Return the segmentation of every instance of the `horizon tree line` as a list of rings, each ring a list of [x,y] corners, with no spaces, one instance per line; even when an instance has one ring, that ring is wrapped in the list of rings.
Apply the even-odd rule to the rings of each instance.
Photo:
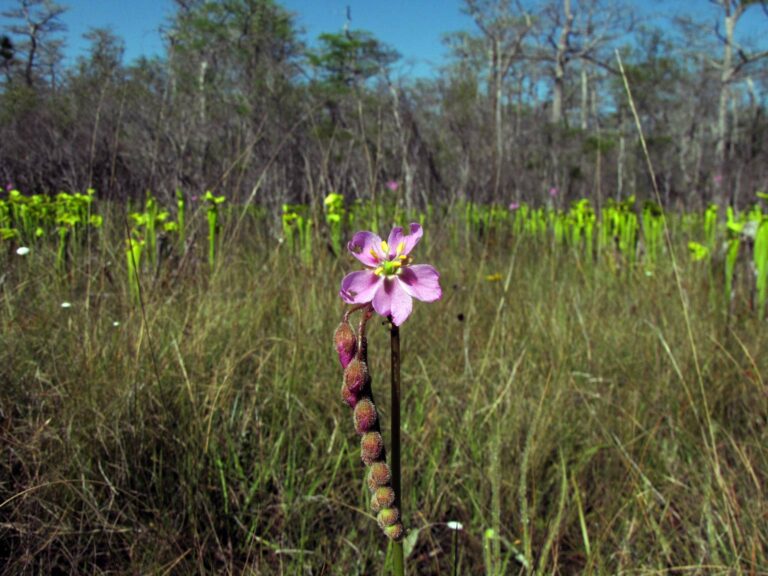
[[[350,199],[381,199],[388,181],[398,181],[397,200],[407,207],[460,200],[482,202],[547,201],[550,188],[558,189],[558,203],[586,197],[599,207],[609,199],[653,199],[653,191],[617,61],[620,52],[665,205],[698,207],[713,201],[723,205],[749,205],[768,180],[768,125],[765,94],[768,89],[768,51],[741,39],[738,26],[748,17],[768,21],[768,3],[758,0],[700,0],[714,7],[714,17],[676,18],[660,28],[642,20],[631,5],[603,0],[464,0],[463,8],[474,26],[445,36],[446,63],[425,78],[398,74],[399,54],[369,32],[355,29],[349,19],[340,31],[321,34],[312,45],[303,37],[295,16],[275,0],[174,0],[175,12],[162,29],[164,53],[125,63],[125,42],[108,29],[95,28],[86,33],[87,53],[66,65],[64,7],[50,0],[17,0],[3,15],[0,43],[0,188],[12,184],[26,193],[95,188],[101,197],[118,200],[142,196],[146,189],[169,200],[178,189],[194,193],[210,189],[241,202],[255,202],[269,207],[292,201],[319,205],[330,191]]]

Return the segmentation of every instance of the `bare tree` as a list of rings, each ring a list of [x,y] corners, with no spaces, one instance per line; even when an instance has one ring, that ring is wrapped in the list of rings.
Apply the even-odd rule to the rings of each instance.
[[[21,21],[20,23],[10,25],[7,29],[10,34],[24,39],[16,44],[15,50],[23,58],[23,78],[28,87],[32,87],[35,82],[35,73],[41,70],[40,74],[49,73],[55,85],[55,65],[59,63],[62,43],[55,35],[66,30],[65,26],[60,20],[61,15],[65,12],[66,8],[49,0],[18,0],[18,8],[3,12],[4,17]]]
[[[503,161],[503,89],[505,81],[514,63],[523,56],[524,41],[534,27],[534,20],[519,1],[505,0],[465,0],[465,12],[472,17],[483,36],[483,43],[488,57],[488,94],[494,116],[495,153],[494,158],[494,197],[498,195],[501,179],[501,172]]]
[[[732,95],[732,85],[742,78],[742,71],[749,65],[768,56],[768,51],[752,52],[737,42],[735,38],[735,32],[738,22],[748,9],[752,7],[762,7],[764,12],[768,15],[768,6],[764,0],[709,0],[720,8],[724,32],[720,29],[720,23],[716,27],[716,33],[723,46],[722,60],[714,64],[720,69],[720,93],[718,109],[717,128],[716,156],[720,166],[721,174],[725,172],[727,156],[726,151],[726,143],[729,137],[728,110]]]
[[[617,39],[631,33],[634,26],[634,16],[631,10],[619,3],[602,0],[551,0],[541,11],[537,26],[540,36],[539,48],[537,58],[550,65],[553,89],[552,96],[551,120],[554,125],[563,123],[565,85],[568,68],[573,61],[581,62],[582,102],[582,117],[588,108],[588,67],[594,65],[615,72],[611,62],[611,54],[604,49]]]

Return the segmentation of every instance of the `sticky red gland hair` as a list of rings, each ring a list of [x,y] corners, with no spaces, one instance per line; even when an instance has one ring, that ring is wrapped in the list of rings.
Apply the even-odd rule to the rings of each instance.
[[[361,458],[366,465],[370,465],[380,459],[383,451],[383,440],[380,433],[376,432],[367,432],[362,436],[361,443]]]
[[[374,404],[367,398],[363,398],[356,404],[354,412],[354,420],[356,432],[359,434],[363,434],[372,430],[377,420],[377,413]]]
[[[368,476],[368,483],[370,491],[375,491],[377,488],[388,485],[391,481],[391,472],[389,467],[386,462],[380,461],[381,462],[376,462],[371,465]]]

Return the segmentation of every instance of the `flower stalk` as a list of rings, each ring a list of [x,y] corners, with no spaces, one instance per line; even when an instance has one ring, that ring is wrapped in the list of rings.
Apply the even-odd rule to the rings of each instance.
[[[401,473],[401,438],[400,434],[401,418],[401,385],[400,368],[401,364],[400,349],[400,339],[399,326],[390,321],[391,365],[391,416],[392,420],[391,431],[391,447],[392,485],[394,490],[395,500],[394,506],[400,513],[402,522]],[[404,576],[404,553],[402,541],[395,541],[393,553],[393,573],[397,576]]]

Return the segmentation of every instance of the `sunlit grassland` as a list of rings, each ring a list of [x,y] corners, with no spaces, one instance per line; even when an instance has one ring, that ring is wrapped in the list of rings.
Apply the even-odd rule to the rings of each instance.
[[[385,564],[387,544],[369,513],[358,444],[348,410],[340,400],[341,373],[330,339],[344,309],[337,294],[341,277],[357,263],[334,255],[319,238],[310,261],[291,252],[260,227],[244,226],[235,240],[226,233],[212,273],[203,253],[184,262],[168,262],[141,278],[143,308],[134,304],[126,283],[125,258],[119,220],[108,221],[65,276],[54,268],[55,248],[40,247],[24,257],[4,254],[0,305],[0,557],[7,573],[125,573],[380,574]],[[766,327],[739,296],[727,318],[721,288],[705,269],[689,262],[685,240],[675,237],[680,286],[666,257],[649,273],[607,250],[596,260],[548,240],[469,232],[458,218],[426,220],[424,241],[414,256],[439,268],[445,297],[438,304],[418,305],[402,328],[404,508],[406,527],[420,532],[407,563],[411,574],[452,574],[452,535],[445,522],[463,522],[458,540],[459,573],[715,574],[760,574],[768,567],[768,403]],[[376,321],[369,328],[372,382],[388,436],[388,332]]]

